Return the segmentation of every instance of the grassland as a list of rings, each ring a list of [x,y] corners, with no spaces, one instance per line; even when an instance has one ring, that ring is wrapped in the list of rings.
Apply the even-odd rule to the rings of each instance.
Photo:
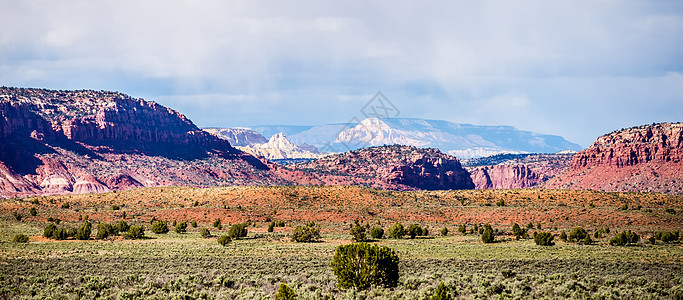
[[[427,299],[442,280],[451,294],[461,298],[591,298],[602,299],[683,298],[683,247],[678,243],[652,245],[643,240],[656,230],[683,230],[683,197],[662,194],[606,193],[587,191],[533,190],[394,192],[352,187],[251,187],[202,189],[181,187],[139,189],[116,193],[42,197],[0,200],[0,298],[27,299],[101,299],[271,299],[281,281],[287,284],[303,299]],[[398,288],[375,287],[364,291],[338,289],[330,263],[336,246],[352,242],[346,232],[350,223],[356,219],[386,228],[394,222],[417,223],[430,228],[431,236],[414,239],[382,239],[374,242],[397,250],[400,258],[400,279]],[[127,240],[117,237],[101,241],[47,240],[41,235],[49,217],[62,219],[60,226],[77,227],[86,216],[92,223],[120,221],[125,211],[128,223],[148,226],[151,219],[185,221],[195,220],[200,224],[186,233],[153,234],[147,229],[144,240]],[[514,222],[523,226],[530,222],[555,235],[581,225],[592,233],[608,226],[612,233],[596,239],[596,245],[582,245],[556,240],[556,246],[537,246],[532,239],[515,240],[509,233]],[[294,226],[313,220],[322,226],[322,241],[317,243],[292,243],[288,237]],[[483,244],[478,234],[456,234],[458,224],[490,223],[499,231],[494,244]],[[224,247],[216,243],[216,236],[227,232],[227,224],[246,221],[254,221],[246,239],[236,240]],[[608,239],[623,229],[636,230],[643,238],[638,244],[624,247],[608,246]],[[268,220],[283,220],[287,225],[266,233]],[[12,237],[20,232],[31,237],[29,243],[12,243]],[[200,237],[199,228],[209,228],[214,236],[206,239]],[[218,217],[225,226],[219,231],[210,225]],[[446,237],[436,235],[443,226],[452,232]],[[21,223],[14,218],[13,211],[23,214]],[[31,206],[38,210],[37,216],[29,216]]]

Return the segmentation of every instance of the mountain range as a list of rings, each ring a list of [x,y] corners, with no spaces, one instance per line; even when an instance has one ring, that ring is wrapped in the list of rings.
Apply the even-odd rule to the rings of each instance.
[[[452,123],[448,121],[413,118],[367,118],[357,123],[343,124],[331,124],[311,126],[264,125],[252,126],[248,128],[266,137],[279,133],[284,133],[291,142],[298,145],[302,144],[313,145],[323,153],[338,153],[366,147],[397,144],[421,147],[436,148],[443,152],[461,158],[468,158],[479,157],[503,153],[554,153],[564,151],[580,151],[582,147],[559,136],[542,134],[519,130],[510,126],[490,126]]]
[[[295,128],[288,139],[285,126],[260,127],[263,132],[279,130],[268,139],[252,129],[214,129],[215,134],[200,129],[181,113],[153,102],[114,92],[85,90],[73,91],[0,87],[0,197],[16,197],[36,195],[105,192],[139,187],[176,185],[187,186],[301,185],[357,185],[372,188],[398,190],[544,187],[549,188],[592,189],[608,191],[646,191],[682,194],[683,188],[683,123],[652,124],[618,130],[600,137],[588,148],[577,153],[511,154],[464,160],[462,166],[459,159],[431,146],[438,145],[468,151],[520,151],[555,152],[579,147],[557,136],[542,135],[506,127],[468,125],[421,119],[366,119],[355,125],[343,125],[335,134],[332,125]],[[325,134],[335,139],[321,147],[361,147],[354,150],[325,155],[317,160],[286,166],[268,161],[266,155],[303,153],[307,155],[318,152],[316,147],[302,143],[301,137],[316,137],[320,141]],[[244,146],[265,151],[255,156],[239,149]],[[379,143],[391,145],[367,146]]]

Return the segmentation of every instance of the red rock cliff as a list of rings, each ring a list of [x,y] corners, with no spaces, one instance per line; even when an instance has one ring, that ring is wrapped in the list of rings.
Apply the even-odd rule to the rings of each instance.
[[[578,153],[573,159],[569,170],[549,181],[545,186],[551,188],[596,189],[606,191],[649,191],[679,194],[683,192],[683,123],[663,123],[642,126],[619,130],[600,137],[587,149]]]
[[[328,156],[309,163],[295,165],[291,168],[322,174],[319,179],[326,184],[358,184],[373,187],[393,189],[421,189],[428,190],[473,189],[474,185],[467,171],[462,168],[457,158],[443,153],[435,149],[423,149],[407,146],[392,145],[361,149],[341,154]]]

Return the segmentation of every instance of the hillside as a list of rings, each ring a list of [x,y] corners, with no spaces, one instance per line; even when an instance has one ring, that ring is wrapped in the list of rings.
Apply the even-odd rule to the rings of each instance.
[[[587,149],[576,154],[572,160],[570,167],[567,171],[548,181],[544,186],[550,188],[591,189],[606,191],[649,191],[676,194],[683,194],[683,123],[662,123],[642,126],[619,130],[600,137]]]
[[[100,91],[62,91],[1,87],[0,93],[0,197],[6,197],[37,194],[101,192],[145,186],[170,185],[186,185],[211,186],[229,184],[282,184],[288,182],[272,174],[271,165],[232,147],[228,142],[201,130],[182,114],[153,102],[133,98],[119,93]]]
[[[358,184],[360,179],[371,184],[360,184],[365,186],[382,188],[389,187],[397,187],[392,189],[423,189],[427,190],[444,189],[470,189],[474,188],[468,172],[462,168],[457,158],[443,153],[435,149],[424,149],[410,146],[392,145],[388,146],[371,147],[335,155],[330,155],[314,161],[290,166],[292,169],[305,171],[317,174],[324,174],[317,177],[327,184]]]

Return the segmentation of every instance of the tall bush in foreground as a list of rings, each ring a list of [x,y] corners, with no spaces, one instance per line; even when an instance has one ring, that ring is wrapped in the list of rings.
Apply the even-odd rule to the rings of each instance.
[[[398,265],[399,259],[393,249],[383,246],[372,245],[363,242],[344,245],[337,247],[333,258],[332,265],[334,273],[337,277],[337,282],[339,287],[344,289],[354,287],[360,289],[365,289],[373,285],[382,285],[386,287],[393,287],[397,286],[399,277],[399,269]]]
[[[274,300],[291,300],[296,299],[296,295],[293,290],[283,283],[281,283],[277,292],[274,296]]]

